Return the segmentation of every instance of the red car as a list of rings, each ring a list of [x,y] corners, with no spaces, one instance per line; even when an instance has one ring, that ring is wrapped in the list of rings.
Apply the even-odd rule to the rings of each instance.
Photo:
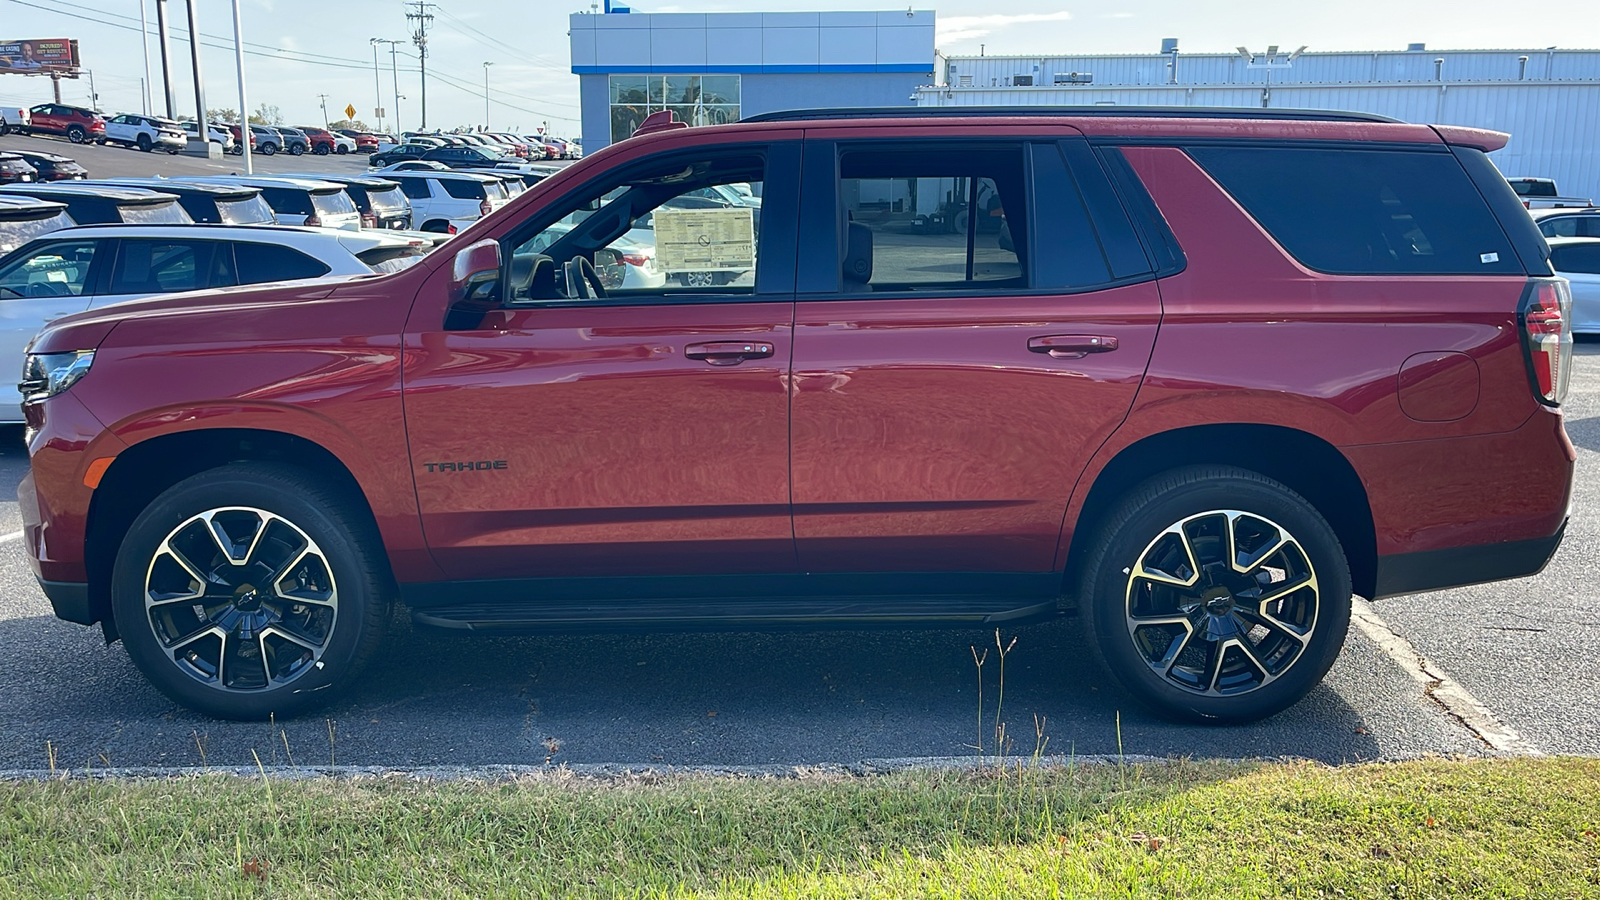
[[[247,132],[237,124],[225,124],[225,127],[232,132],[235,140],[236,154],[242,154],[243,146],[242,142],[248,137],[249,147],[253,150],[256,146],[256,139],[253,132]]]
[[[92,110],[59,104],[41,104],[30,109],[31,121],[24,133],[65,135],[73,144],[91,142],[103,144],[106,138],[106,120]]]
[[[344,136],[335,134],[324,128],[296,126],[308,136],[312,152],[317,155],[327,155],[340,152],[339,142]],[[346,148],[343,152],[350,152]]]
[[[376,153],[380,142],[378,137],[374,134],[349,130],[341,130],[340,133],[356,142],[358,152]]]
[[[1570,295],[1532,221],[1488,158],[1506,134],[1323,111],[1120,109],[1067,112],[967,109],[791,112],[691,130],[657,113],[634,136],[561,170],[411,267],[383,276],[171,296],[72,315],[47,326],[30,346],[22,386],[31,468],[18,490],[30,561],[60,618],[102,625],[155,685],[184,706],[233,719],[295,714],[349,686],[375,652],[397,599],[419,626],[487,633],[551,630],[1017,624],[1077,610],[1098,654],[1133,694],[1172,717],[1243,722],[1286,709],[1321,680],[1342,648],[1354,595],[1381,598],[1537,573],[1557,550],[1567,522],[1575,456],[1560,413],[1571,363]]]

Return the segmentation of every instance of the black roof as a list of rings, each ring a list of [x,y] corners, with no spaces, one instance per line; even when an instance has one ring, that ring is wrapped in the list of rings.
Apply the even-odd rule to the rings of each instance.
[[[235,199],[253,196],[260,193],[260,189],[243,185],[178,181],[170,179],[125,177],[96,179],[78,183],[91,185],[102,184],[110,186],[139,188],[180,195],[210,195],[220,199]]]
[[[741,122],[777,122],[815,120],[926,118],[1028,117],[1102,117],[1288,120],[1395,123],[1399,120],[1375,114],[1343,111],[1277,108],[1270,109],[1205,107],[1114,106],[988,106],[801,109],[763,113],[743,118]]]
[[[357,174],[339,174],[333,175],[322,173],[307,173],[301,176],[289,176],[314,179],[342,184],[358,186],[369,189],[381,190],[398,186],[394,181],[381,176]]]
[[[66,210],[66,205],[59,202],[44,200],[24,195],[0,194],[0,220],[30,220],[50,217]]]
[[[0,187],[0,191],[43,197],[49,199],[55,196],[86,196],[113,200],[119,203],[149,205],[177,200],[176,196],[142,188],[111,184],[97,184],[84,181],[64,182],[15,184]]]

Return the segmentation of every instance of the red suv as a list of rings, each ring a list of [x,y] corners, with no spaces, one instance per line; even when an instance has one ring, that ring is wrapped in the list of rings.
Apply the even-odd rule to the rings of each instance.
[[[91,110],[59,104],[43,104],[30,108],[31,122],[25,133],[65,135],[72,143],[85,143],[91,141],[102,144],[106,141],[106,123],[103,117]]]
[[[1344,642],[1353,593],[1373,599],[1531,574],[1545,566],[1565,531],[1575,456],[1560,414],[1571,357],[1568,285],[1552,275],[1543,238],[1486,156],[1506,135],[1329,112],[1106,109],[792,112],[699,129],[654,117],[633,137],[554,174],[414,266],[390,275],[169,296],[66,317],[31,344],[22,388],[32,469],[19,491],[32,563],[60,618],[102,625],[157,687],[187,707],[237,719],[291,714],[347,685],[375,651],[397,599],[421,626],[487,633],[551,630],[1017,623],[1077,610],[1109,668],[1141,699],[1172,716],[1247,721],[1288,707],[1322,679]]]

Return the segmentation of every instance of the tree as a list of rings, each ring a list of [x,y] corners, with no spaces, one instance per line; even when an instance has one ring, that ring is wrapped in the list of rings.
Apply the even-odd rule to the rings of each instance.
[[[370,132],[374,130],[361,120],[345,119],[331,123],[328,127],[331,131],[350,130],[362,132]]]
[[[279,107],[263,103],[258,106],[257,111],[251,115],[249,120],[251,124],[270,126],[280,125],[284,122]]]
[[[219,122],[233,124],[238,124],[238,113],[231,108],[212,108],[207,111],[209,120],[214,123]]]

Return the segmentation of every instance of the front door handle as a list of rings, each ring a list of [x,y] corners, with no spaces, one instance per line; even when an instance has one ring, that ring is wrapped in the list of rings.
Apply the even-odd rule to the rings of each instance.
[[[723,366],[737,365],[745,360],[771,357],[774,352],[774,344],[762,342],[707,342],[691,344],[685,348],[685,356],[691,359],[703,360],[712,365]]]
[[[1101,353],[1116,350],[1120,344],[1115,336],[1070,334],[1038,336],[1029,339],[1028,347],[1031,352],[1048,353],[1052,358],[1065,359],[1081,358],[1090,353]]]

